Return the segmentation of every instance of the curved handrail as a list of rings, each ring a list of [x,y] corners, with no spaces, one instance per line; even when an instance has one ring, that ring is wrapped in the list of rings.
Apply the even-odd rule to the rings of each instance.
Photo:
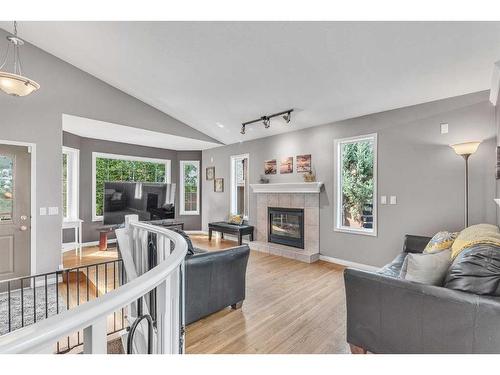
[[[164,235],[174,242],[174,250],[166,260],[147,272],[116,289],[96,299],[21,329],[12,332],[0,337],[0,353],[8,354],[36,352],[40,348],[54,343],[60,338],[90,325],[104,315],[110,314],[144,295],[159,285],[172,272],[181,264],[187,253],[187,244],[184,238],[179,234],[164,228],[137,222],[133,222],[131,226],[142,228],[154,233]]]

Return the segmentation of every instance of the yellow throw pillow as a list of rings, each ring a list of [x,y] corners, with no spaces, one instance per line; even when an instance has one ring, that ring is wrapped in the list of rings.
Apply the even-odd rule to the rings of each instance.
[[[425,248],[423,252],[428,254],[440,252],[451,248],[453,244],[459,233],[457,232],[440,231],[434,235]]]
[[[487,224],[478,224],[469,227],[462,230],[458,236],[455,240],[452,246],[452,258],[456,258],[464,249],[476,244],[492,244],[500,246],[500,232],[499,228],[495,225]]]
[[[241,215],[231,215],[229,219],[229,223],[232,224],[241,225],[243,222],[243,216]]]

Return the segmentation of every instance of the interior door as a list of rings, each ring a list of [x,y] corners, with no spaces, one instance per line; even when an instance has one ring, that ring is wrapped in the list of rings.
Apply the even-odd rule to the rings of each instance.
[[[0,144],[0,281],[30,274],[30,260],[31,250],[30,243],[31,221],[30,213],[31,209],[30,195],[31,189],[31,157],[28,147]],[[0,283],[0,289],[5,289],[4,283]]]

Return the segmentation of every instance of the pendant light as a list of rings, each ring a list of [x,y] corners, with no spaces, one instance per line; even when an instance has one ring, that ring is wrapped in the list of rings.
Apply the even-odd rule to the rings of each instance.
[[[22,75],[22,70],[19,52],[19,47],[23,45],[24,41],[17,37],[17,22],[14,20],[14,35],[7,36],[8,43],[5,57],[0,65],[0,90],[7,94],[14,96],[26,96],[39,89],[40,85],[36,82]],[[11,44],[13,47],[13,68],[12,72],[6,71],[9,60],[9,55]]]

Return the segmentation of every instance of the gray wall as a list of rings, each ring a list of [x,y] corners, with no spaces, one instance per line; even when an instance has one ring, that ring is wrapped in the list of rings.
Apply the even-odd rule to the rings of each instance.
[[[470,220],[472,224],[481,222],[496,223],[496,208],[493,202],[495,194],[495,162],[496,128],[494,121],[494,108],[488,101],[487,91],[375,114],[266,138],[203,151],[203,163],[205,168],[214,165],[216,169],[216,176],[225,178],[225,193],[213,193],[213,181],[203,180],[203,230],[207,229],[208,222],[225,219],[229,212],[229,163],[230,155],[250,153],[250,183],[256,183],[263,172],[265,160],[310,153],[317,180],[325,183],[324,191],[320,195],[320,244],[321,254],[350,261],[371,265],[380,266],[390,261],[401,249],[404,233],[431,235],[440,230],[460,230],[463,225],[464,199],[464,161],[447,145],[470,140],[483,140],[478,152],[470,158]],[[378,237],[333,232],[333,186],[334,180],[333,151],[334,139],[378,132],[378,195],[397,195],[398,205],[379,205],[378,224]],[[302,181],[302,175],[295,173],[289,175],[276,175],[271,177],[271,182]],[[256,215],[256,196],[250,193],[250,222],[254,222]],[[440,135],[440,125],[443,121],[449,123],[449,134]]]
[[[177,184],[176,193],[176,218],[185,223],[185,230],[200,230],[201,226],[201,215],[195,215],[179,216],[179,160],[201,160],[202,155],[201,151],[179,151],[140,146],[136,145],[92,139],[78,136],[67,132],[63,132],[63,145],[81,150],[80,151],[80,180],[79,201],[80,218],[84,220],[83,227],[83,242],[88,242],[97,241],[99,236],[97,229],[103,222],[92,222],[92,152],[100,152],[124,155],[165,159],[171,160],[172,171],[171,172],[171,182]],[[67,230],[64,234],[64,242],[68,242],[74,239],[72,230]]]
[[[0,94],[0,139],[6,140],[32,142],[37,144],[36,212],[40,207],[61,206],[61,173],[62,117],[63,113],[178,135],[204,140],[215,141],[204,134],[120,91],[65,62],[27,43],[22,48],[23,71],[42,86],[38,92],[26,97],[18,98]],[[37,216],[36,271],[41,272],[56,270],[61,260],[61,215],[54,216]],[[0,28],[0,40],[4,40],[7,34]]]

